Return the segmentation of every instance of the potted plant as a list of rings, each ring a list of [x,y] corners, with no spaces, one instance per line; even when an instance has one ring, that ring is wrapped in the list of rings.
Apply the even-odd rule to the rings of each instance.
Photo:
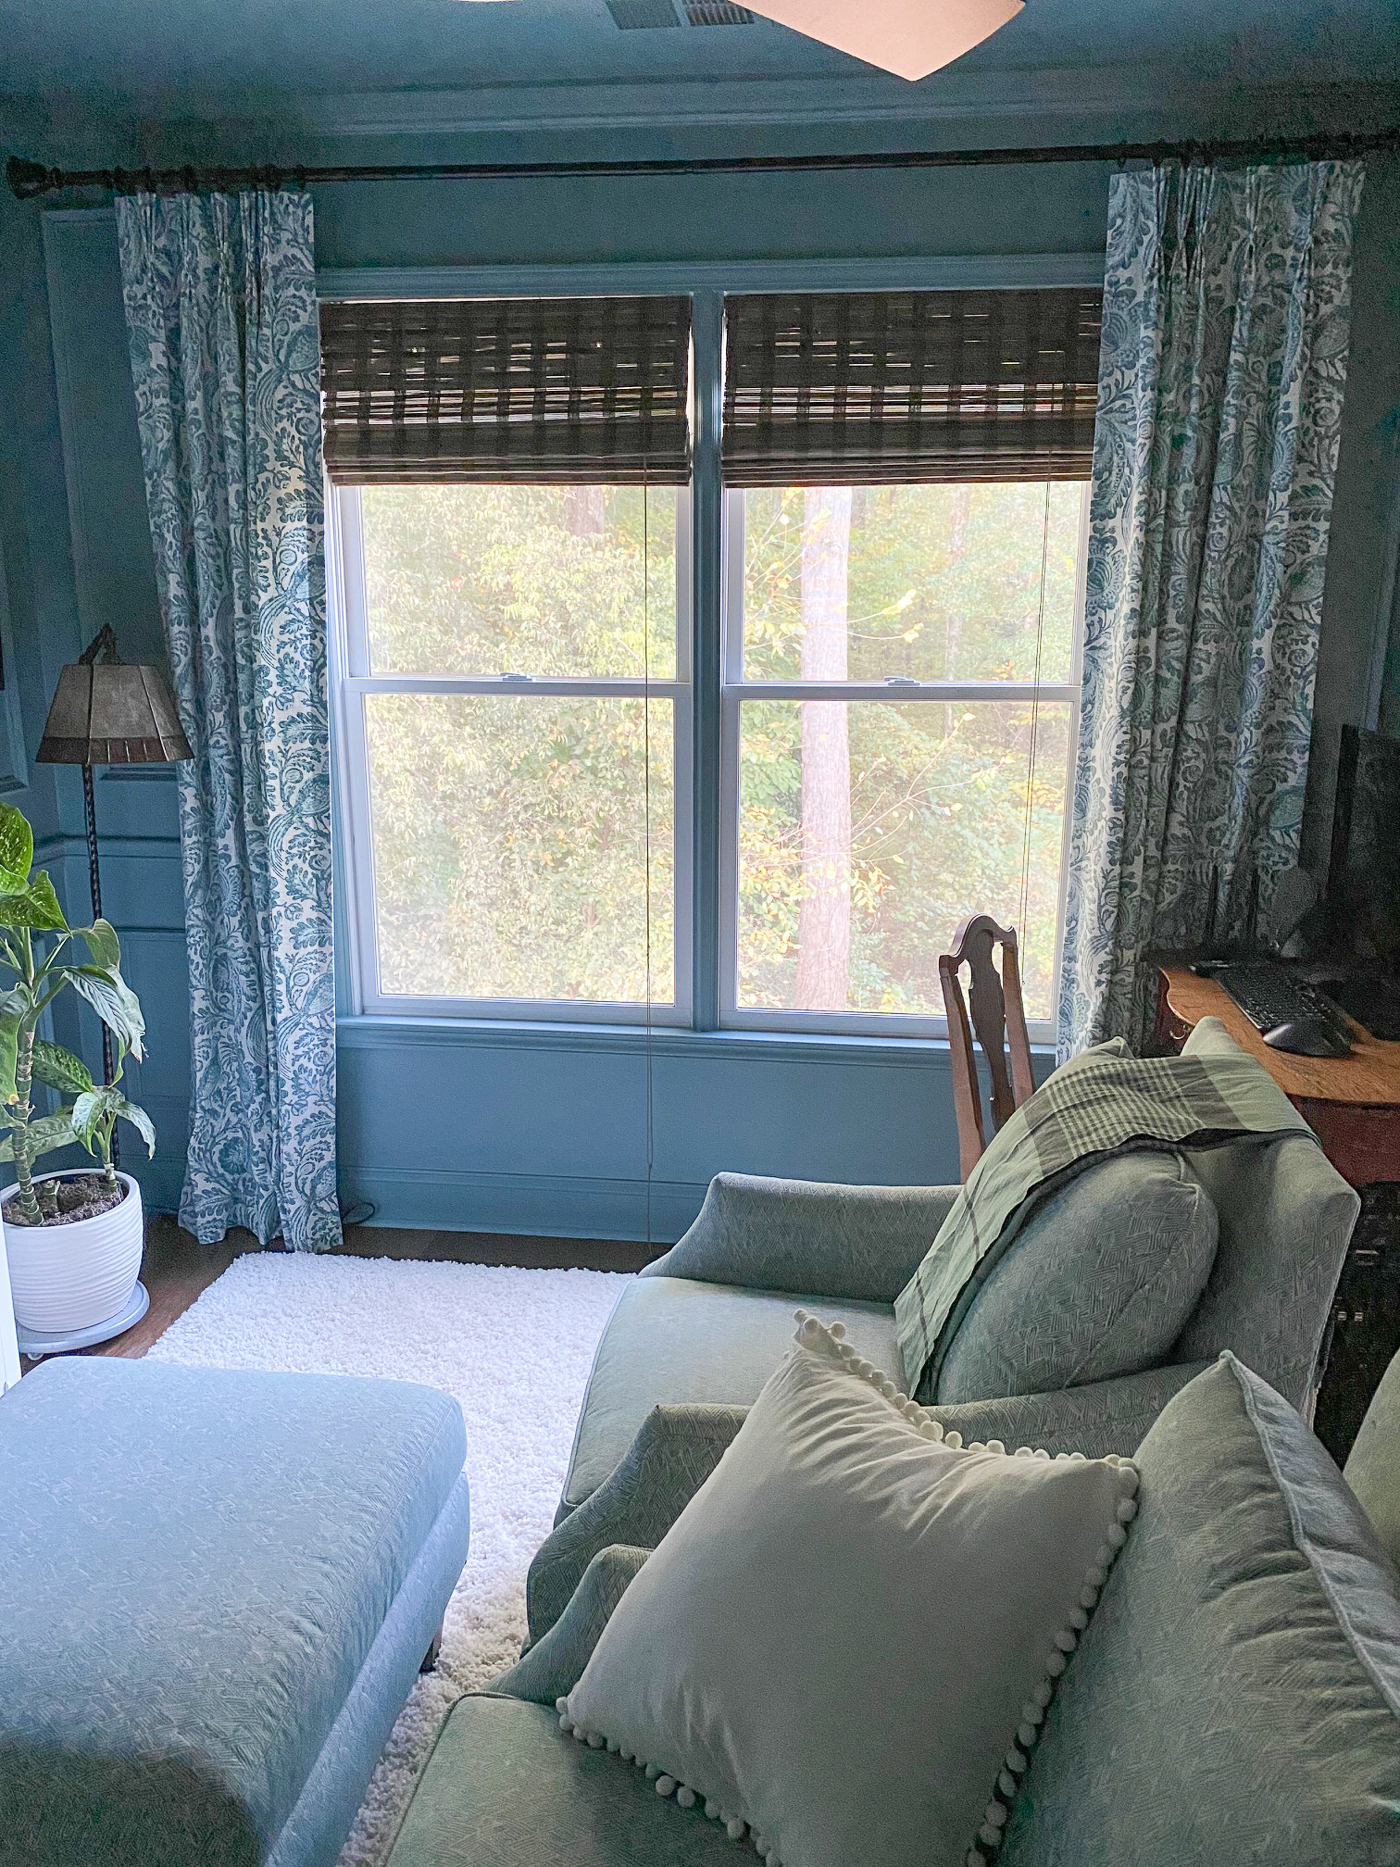
[[[100,918],[87,928],[70,929],[46,871],[32,871],[33,831],[21,811],[0,801],[0,982],[0,1049],[0,1160],[14,1162],[15,1183],[0,1192],[0,1210],[16,1320],[29,1331],[56,1332],[84,1329],[117,1314],[131,1297],[140,1269],[144,1231],[140,1188],[112,1164],[112,1133],[118,1118],[131,1122],[154,1153],[154,1129],[146,1114],[127,1100],[119,1084],[125,1055],[141,1058],[144,1023],[138,1002],[120,974],[120,944],[112,925]],[[45,1012],[67,990],[86,1000],[113,1033],[114,1081],[96,1084],[81,1057],[37,1034]],[[86,1149],[98,1166],[35,1175],[38,1158],[76,1142]],[[35,1083],[59,1091],[59,1106],[50,1113],[37,1113],[32,1099]]]

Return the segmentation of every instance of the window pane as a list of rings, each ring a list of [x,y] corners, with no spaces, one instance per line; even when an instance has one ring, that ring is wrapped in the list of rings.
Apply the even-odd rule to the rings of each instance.
[[[802,679],[1030,680],[1037,677],[1037,634],[1040,680],[1058,682],[1071,678],[1083,487],[1079,483],[993,484],[769,488],[745,491],[745,675],[751,679]]]
[[[361,487],[368,638],[372,672],[493,677],[508,672],[544,677],[640,678],[648,671],[644,651],[649,636],[649,673],[656,678],[676,678],[676,487],[512,485],[415,485]]]
[[[1027,1017],[1049,1018],[1052,997],[1070,711],[1065,703],[1012,704],[751,702],[740,708],[739,1006],[942,1016],[937,961],[964,915],[985,910],[1019,932]]]
[[[392,995],[616,1001],[673,1003],[674,859],[673,707],[670,701],[650,701],[650,783],[647,779],[647,724],[641,699],[372,694],[364,698],[369,759],[381,992]]]

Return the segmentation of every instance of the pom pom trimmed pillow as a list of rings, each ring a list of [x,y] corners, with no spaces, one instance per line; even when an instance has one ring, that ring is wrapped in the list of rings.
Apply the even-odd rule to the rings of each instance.
[[[838,1324],[829,1329],[799,1314],[798,1344],[761,1393],[728,1451],[623,1595],[572,1694],[558,1702],[564,1729],[645,1769],[660,1794],[704,1811],[780,1867],[958,1867],[991,1859],[1050,1700],[1134,1516],[1137,1474],[1130,1462],[962,1444],[852,1350]]]

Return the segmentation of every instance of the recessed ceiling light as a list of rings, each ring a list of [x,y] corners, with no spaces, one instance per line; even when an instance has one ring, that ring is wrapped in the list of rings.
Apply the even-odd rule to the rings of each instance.
[[[946,65],[992,35],[1023,9],[1023,0],[745,0],[752,11],[908,80],[917,80]]]

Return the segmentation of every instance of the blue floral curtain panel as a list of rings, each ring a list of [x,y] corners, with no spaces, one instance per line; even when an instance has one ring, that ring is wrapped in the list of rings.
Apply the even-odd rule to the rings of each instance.
[[[177,768],[191,994],[192,1122],[180,1220],[206,1242],[241,1224],[264,1242],[280,1233],[291,1249],[324,1250],[340,1240],[335,1163],[335,1050],[319,358],[311,202],[303,193],[249,192],[236,195],[138,195],[117,200],[123,290],[158,581],[177,700],[195,757]]]
[[[1174,164],[1116,175],[1111,186],[1101,367],[1087,563],[1083,704],[1073,807],[1059,1021],[1062,1057],[1115,1034],[1140,1047],[1151,1028],[1155,982],[1150,951],[1200,943],[1219,899],[1218,932],[1243,933],[1257,898],[1266,910],[1273,882],[1298,856],[1330,514],[1348,352],[1352,234],[1364,177],[1359,164],[1315,163],[1224,169]]]

